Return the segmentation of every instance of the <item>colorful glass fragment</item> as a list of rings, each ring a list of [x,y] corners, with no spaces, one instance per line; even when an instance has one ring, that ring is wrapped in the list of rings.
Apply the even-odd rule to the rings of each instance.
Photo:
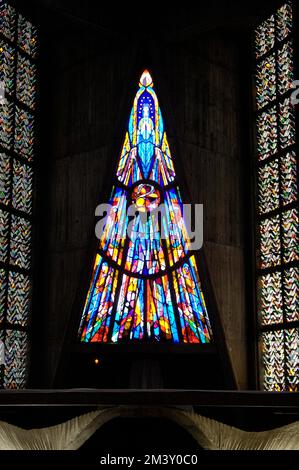
[[[12,95],[14,91],[14,83],[15,85],[14,76],[14,62],[15,56],[14,48],[3,40],[0,39],[0,80],[4,85],[4,97],[8,95]]]
[[[265,164],[258,169],[258,198],[259,210],[260,214],[265,214],[270,211],[277,209],[279,206],[279,164],[277,159],[273,161]]]
[[[299,373],[299,350],[298,346],[299,342],[299,328],[293,329],[287,329],[284,331],[285,339],[285,352],[286,374],[286,387],[287,391],[295,392],[299,391],[298,377]]]
[[[298,209],[292,209],[287,211],[283,212],[282,217],[282,223],[283,245],[283,254],[284,262],[287,263],[291,261],[299,260],[299,224]]]
[[[262,325],[268,325],[280,323],[283,321],[282,296],[282,277],[280,272],[274,272],[274,273],[262,275],[258,281],[258,308],[260,317],[260,321]]]
[[[279,330],[277,331],[271,331],[262,333],[261,339],[261,343],[263,366],[263,383],[266,391],[282,391],[286,390],[286,382],[284,370],[285,361],[284,344],[284,330]]]
[[[28,275],[25,275],[12,271],[9,272],[8,289],[8,296],[7,321],[9,323],[12,325],[19,325],[23,327],[27,326],[29,320],[30,312],[30,305],[31,283],[30,279]]]
[[[4,387],[12,389],[24,388],[26,384],[27,374],[27,364],[28,342],[28,336],[26,332],[12,329],[7,329],[6,331],[4,344],[5,354],[5,364],[4,383]]]
[[[17,75],[17,85],[16,92],[18,100],[26,105],[34,110],[36,103],[36,66],[28,59],[21,54],[18,54]]]
[[[6,273],[4,269],[0,269],[0,326],[3,321],[5,317],[6,297],[7,284]]]
[[[283,149],[295,143],[295,115],[294,108],[290,102],[290,98],[286,98],[283,102],[279,104],[279,113],[280,135],[280,144]]]
[[[278,51],[278,61],[277,65],[278,79],[278,84],[279,94],[283,94],[292,88],[292,83],[294,79],[294,74],[293,67],[294,69],[293,58],[293,48],[291,42],[286,42]]]
[[[10,214],[6,211],[0,209],[0,261],[5,262],[7,261],[8,246],[9,234],[9,226]]]
[[[281,260],[280,228],[280,219],[279,215],[268,219],[264,219],[260,221],[260,268],[266,268],[278,265]]]
[[[1,145],[7,149],[11,149],[13,141],[13,103],[5,98],[4,103],[0,105],[0,141]]]
[[[9,2],[2,0],[0,0],[0,31],[5,37],[11,41],[13,41],[15,37],[16,27],[17,14],[14,7],[9,4]]]
[[[284,299],[286,314],[286,318],[288,322],[297,321],[299,320],[299,267],[293,267],[285,270],[284,275]]]
[[[275,59],[275,55],[273,54],[259,62],[257,69],[256,81],[257,83],[257,104],[258,108],[261,108],[273,100],[276,96],[276,80]]]
[[[281,6],[277,11],[277,32],[278,40],[283,40],[291,33],[292,29],[293,14],[292,13],[292,6],[291,2],[287,2]]]
[[[10,263],[21,268],[28,270],[30,266],[31,250],[31,223],[25,218],[12,215],[11,229],[10,250]]]
[[[260,160],[264,160],[271,155],[276,153],[278,148],[277,144],[277,116],[275,107],[271,107],[270,109],[261,113],[257,118],[257,149]]]
[[[297,177],[297,166],[296,155],[294,151],[286,153],[281,159],[281,194],[283,206],[284,205],[291,203],[297,200],[298,196]]]
[[[18,44],[21,49],[33,58],[35,58],[37,54],[37,31],[36,27],[21,14],[19,14],[18,19]]]
[[[9,204],[10,200],[10,157],[4,153],[0,153],[0,203],[7,205]]]
[[[274,47],[275,33],[275,22],[274,15],[272,15],[260,25],[256,28],[255,35],[256,57],[258,58],[264,55]]]
[[[32,168],[25,164],[21,163],[17,160],[15,160],[13,166],[13,178],[12,199],[12,203],[14,208],[23,212],[30,214],[32,210],[32,188],[33,172]]]
[[[96,255],[92,279],[85,305],[80,328],[82,332],[82,340],[86,342],[98,342],[96,341],[107,342],[111,318],[111,313],[115,298],[115,293],[118,276],[118,271],[109,266],[107,262],[104,261],[100,255]]]
[[[18,106],[16,106],[15,137],[15,141],[14,148],[15,152],[19,153],[25,157],[28,161],[32,161],[33,157],[34,147],[34,116],[30,113],[24,110]]]

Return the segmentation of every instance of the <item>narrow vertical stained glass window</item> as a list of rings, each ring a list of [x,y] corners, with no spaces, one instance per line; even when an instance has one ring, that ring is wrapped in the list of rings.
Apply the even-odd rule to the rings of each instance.
[[[115,184],[112,189],[108,214],[100,239],[80,325],[79,336],[82,342],[118,343],[123,342],[161,342],[202,344],[212,342],[212,333],[198,269],[194,254],[189,248],[189,239],[182,211],[182,200],[160,109],[151,76],[148,71],[144,71],[140,79],[139,88],[135,97],[116,171]],[[131,205],[141,213],[148,215],[144,218],[134,217],[128,232],[129,219],[127,208]],[[160,220],[151,216],[156,209],[160,209],[162,202],[164,210]]]
[[[0,387],[9,388],[21,388],[26,385],[28,366],[28,328],[30,320],[32,283],[31,278],[31,253],[33,190],[34,131],[36,100],[36,67],[37,35],[36,28],[8,2],[0,0],[0,83],[1,87],[0,116],[0,340],[4,343],[5,363],[1,365]]]
[[[291,96],[294,76],[293,11],[292,2],[287,2],[255,29],[256,79],[257,146],[257,242],[258,246],[257,267],[257,305],[260,340],[261,384],[266,391],[298,391],[299,387],[299,234],[297,155],[295,125],[296,116],[295,109],[291,102]]]

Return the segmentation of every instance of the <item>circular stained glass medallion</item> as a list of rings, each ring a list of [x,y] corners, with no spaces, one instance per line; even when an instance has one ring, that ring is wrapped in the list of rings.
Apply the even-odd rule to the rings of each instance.
[[[132,201],[141,212],[149,211],[149,212],[155,209],[159,206],[161,198],[159,190],[153,185],[147,183],[143,183],[138,185],[133,189],[132,196]]]

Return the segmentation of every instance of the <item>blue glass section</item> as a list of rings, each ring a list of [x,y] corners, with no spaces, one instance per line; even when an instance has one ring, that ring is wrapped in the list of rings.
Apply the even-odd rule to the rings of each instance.
[[[152,96],[147,92],[147,91],[143,92],[138,101],[137,108],[137,138],[138,154],[141,161],[143,173],[146,179],[149,175],[152,162],[152,158],[154,154],[155,134],[155,104]]]

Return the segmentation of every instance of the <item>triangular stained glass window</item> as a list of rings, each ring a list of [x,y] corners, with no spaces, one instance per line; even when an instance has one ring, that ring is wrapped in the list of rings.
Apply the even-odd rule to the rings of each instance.
[[[131,342],[208,343],[212,341],[212,334],[204,297],[194,254],[189,248],[189,241],[185,223],[182,213],[182,201],[157,96],[154,90],[151,76],[148,71],[144,71],[140,79],[139,88],[135,97],[116,173],[116,183],[111,192],[110,207],[104,226],[95,258],[93,272],[82,315],[79,333],[81,342],[117,343]],[[139,213],[149,214],[163,204],[164,210],[162,219],[149,217],[145,218],[136,217],[131,220],[128,214],[128,206],[133,204]]]

